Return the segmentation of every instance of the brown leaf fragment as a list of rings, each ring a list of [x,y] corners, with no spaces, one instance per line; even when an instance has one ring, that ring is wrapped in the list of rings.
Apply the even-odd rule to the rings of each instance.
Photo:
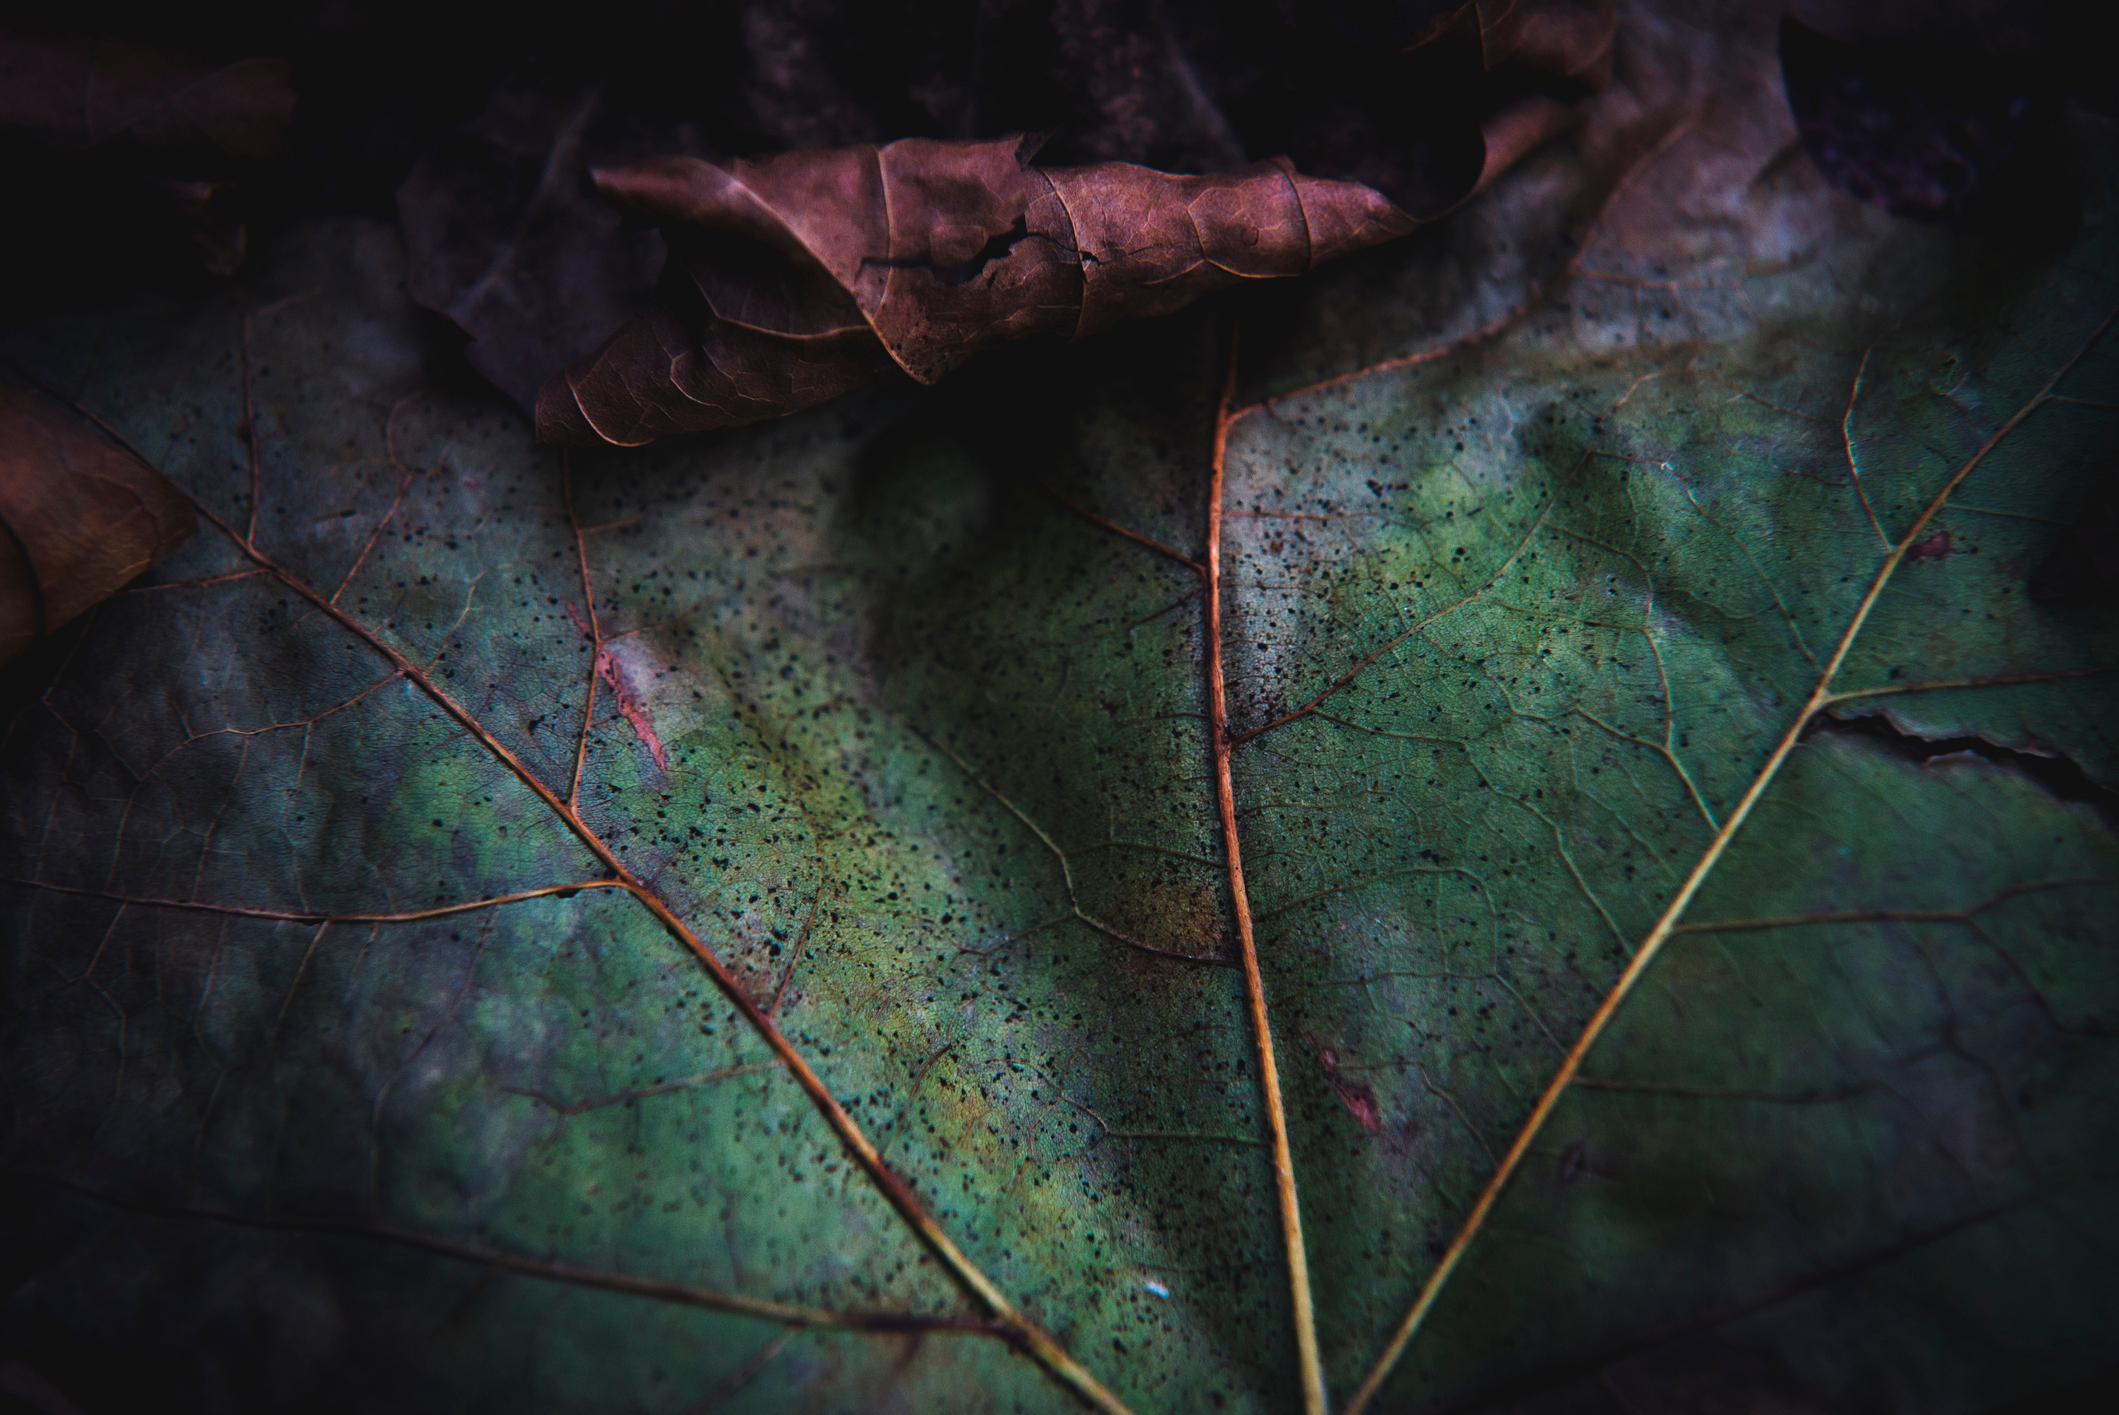
[[[21,387],[0,385],[0,663],[11,658],[109,596],[191,535],[196,521],[190,501],[160,474],[81,416],[46,395]]]
[[[1375,190],[1356,183],[1308,178],[1280,159],[1222,175],[1180,176],[1121,162],[1046,169],[1029,165],[1031,142],[1014,137],[973,143],[918,139],[725,163],[664,156],[594,173],[598,188],[623,206],[663,225],[672,253],[656,311],[623,327],[599,353],[545,384],[536,407],[539,436],[557,445],[639,445],[666,435],[725,427],[792,412],[828,400],[894,367],[919,383],[932,383],[991,344],[1043,334],[1083,337],[1128,318],[1168,313],[1212,292],[1249,281],[1301,275],[1321,262],[1406,234],[1416,223]]]
[[[1022,131],[1048,135],[1038,165],[1047,170],[1125,161],[1166,172],[1228,172],[1276,155],[1305,175],[1365,184],[1419,221],[1449,212],[1528,151],[1572,124],[1612,71],[1615,0],[1422,0],[1323,8],[1273,0],[932,0],[882,9],[841,0],[735,0],[655,47],[602,57],[594,38],[535,80],[513,75],[469,123],[425,139],[425,152],[396,194],[414,299],[458,328],[470,367],[526,410],[553,370],[578,365],[628,320],[647,318],[663,243],[578,179],[588,170],[678,152],[717,162],[734,155],[821,150],[906,137],[969,142]],[[698,302],[680,275],[670,313]],[[814,383],[816,349],[788,377]],[[688,346],[681,318],[670,351]],[[893,364],[872,347],[878,373]]]

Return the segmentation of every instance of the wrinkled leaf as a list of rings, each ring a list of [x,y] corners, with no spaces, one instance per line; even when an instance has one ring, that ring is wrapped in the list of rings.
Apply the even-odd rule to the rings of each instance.
[[[196,521],[189,500],[151,467],[113,441],[88,420],[34,390],[0,384],[0,663],[4,663],[126,585],[192,534]]]
[[[671,433],[710,430],[795,412],[838,396],[892,369],[929,384],[994,343],[1042,334],[1086,337],[1126,318],[1167,313],[1240,282],[1302,275],[1320,263],[1407,233],[1414,223],[1378,193],[1359,184],[1307,178],[1282,161],[1212,178],[1177,176],[1122,162],[1054,169],[1031,167],[1023,139],[961,144],[908,139],[877,148],[850,148],[723,164],[670,156],[595,174],[598,186],[617,201],[664,224],[674,244],[662,308],[626,326],[592,358],[548,382],[537,398],[539,438],[564,446],[639,446]]]
[[[2119,291],[2101,197],[2060,258],[2004,265],[1950,228],[1905,224],[1836,190],[1801,157],[1767,26],[1665,27],[1646,17],[1610,102],[1684,109],[1615,186],[1550,153],[1463,214],[1281,310],[1183,315],[1120,340],[644,454],[542,454],[516,419],[426,383],[390,231],[326,226],[208,313],[141,309],[10,339],[45,378],[114,421],[224,524],[60,645],[7,737],[7,1360],[80,1405],[111,1404],[133,1372],[194,1403],[619,1408],[1064,1408],[1094,1380],[1136,1409],[1292,1408],[1301,1396],[1284,1229],[1238,940],[1256,941],[1329,1388],[1392,1409],[1985,1408],[2091,1390],[2114,1301],[2115,829],[2117,625],[2080,559],[2106,502]],[[1595,217],[1553,261],[1552,213],[1582,209]],[[1430,1290],[1398,1361],[1377,1359]]]
[[[1573,104],[1605,78],[1616,17],[1608,0],[1354,6],[1320,18],[1269,0],[1232,6],[1141,0],[1057,7],[1014,0],[938,0],[888,12],[834,0],[731,8],[725,36],[671,42],[696,51],[698,63],[666,68],[631,54],[621,82],[599,78],[576,91],[511,87],[495,95],[475,120],[433,145],[397,193],[413,296],[463,331],[469,364],[526,409],[549,374],[590,357],[624,319],[647,311],[657,241],[591,192],[584,173],[670,152],[713,160],[789,148],[833,148],[912,136],[960,141],[1019,131],[1044,134],[1046,167],[1128,162],[1171,171],[1219,171],[1289,155],[1307,176],[1362,181],[1420,220],[1440,215],[1570,120]],[[702,178],[699,210],[642,208],[674,227],[680,263],[657,329],[635,329],[635,352],[652,362],[658,338],[682,338],[699,319],[699,273],[716,285],[771,284],[784,260],[768,250],[761,270],[742,257],[749,224]],[[810,214],[883,264],[905,236],[856,193],[837,193],[838,210]],[[986,196],[925,185],[920,204],[964,205],[937,216],[978,226],[990,220]],[[793,347],[775,357],[772,381],[815,386],[819,372]],[[706,347],[748,367],[759,350],[727,350],[724,330]],[[745,396],[786,412],[799,404],[754,385]],[[767,174],[817,162],[814,152],[766,164]],[[637,368],[638,396],[663,376]],[[843,367],[830,382],[849,387],[863,375]],[[615,196],[637,195],[638,180],[618,179]],[[661,398],[681,413],[682,396],[665,388]]]

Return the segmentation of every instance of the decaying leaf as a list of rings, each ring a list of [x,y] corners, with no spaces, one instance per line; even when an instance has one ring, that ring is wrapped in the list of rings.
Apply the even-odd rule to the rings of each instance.
[[[1616,13],[1608,0],[1530,0],[1506,6],[1429,2],[1304,14],[1271,0],[1232,5],[1143,0],[1053,5],[1012,0],[937,0],[887,12],[834,0],[733,6],[730,34],[697,46],[702,67],[637,72],[573,92],[512,89],[497,93],[475,120],[435,143],[397,193],[414,297],[462,329],[471,366],[526,409],[553,370],[581,363],[625,320],[648,308],[656,242],[588,190],[581,174],[675,151],[719,162],[725,154],[850,146],[912,136],[956,143],[1020,130],[1046,134],[1045,167],[1129,162],[1171,171],[1227,171],[1284,154],[1307,176],[1365,183],[1416,219],[1436,217],[1570,121],[1576,103],[1607,78]],[[698,293],[679,270],[661,319],[696,325]],[[814,384],[819,372],[789,350],[785,378]],[[730,262],[719,283],[774,277]],[[656,329],[636,329],[641,354],[652,359]],[[838,212],[841,223],[867,219],[858,207]],[[880,243],[864,253],[881,262],[892,257]]]
[[[547,382],[536,404],[540,438],[553,444],[638,446],[670,434],[725,428],[814,406],[893,369],[929,384],[994,343],[1044,334],[1085,337],[1126,319],[1166,314],[1220,288],[1305,274],[1321,263],[1404,235],[1475,191],[1569,123],[1569,106],[1544,91],[1502,88],[1505,100],[1485,107],[1454,75],[1532,72],[1586,82],[1607,64],[1617,17],[1611,4],[1459,6],[1416,43],[1396,79],[1427,102],[1404,105],[1446,140],[1403,142],[1396,131],[1334,133],[1327,169],[1354,172],[1393,189],[1303,174],[1284,157],[1220,176],[1178,176],[1123,162],[1039,168],[1030,162],[1038,143],[1020,136],[979,142],[901,141],[740,162],[668,156],[597,171],[596,187],[619,205],[662,226],[672,250],[656,310],[625,325],[597,354]],[[1429,158],[1410,179],[1395,165],[1407,150]]]
[[[159,473],[78,414],[35,390],[0,384],[0,662],[4,662],[122,588],[193,533],[195,519],[189,501]]]
[[[550,444],[638,446],[669,434],[732,426],[817,405],[892,369],[929,384],[994,343],[1046,333],[1083,337],[1125,319],[1165,313],[1238,282],[1301,275],[1321,262],[1407,233],[1414,223],[1370,187],[1304,177],[1282,162],[1214,178],[1175,176],[1124,163],[1047,170],[1030,165],[1023,139],[951,144],[912,139],[890,144],[720,164],[672,156],[595,174],[601,190],[670,230],[674,257],[662,309],[623,328],[595,357],[549,382],[538,398],[538,435]]]

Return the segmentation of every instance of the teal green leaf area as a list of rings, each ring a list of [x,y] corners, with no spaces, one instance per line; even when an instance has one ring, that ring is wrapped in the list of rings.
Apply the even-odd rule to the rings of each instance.
[[[2108,1376],[2119,1301],[2119,623],[2109,589],[2119,273],[2099,167],[2078,228],[1981,235],[1894,220],[1828,187],[1795,144],[1765,23],[1639,13],[1594,133],[1537,158],[1431,233],[1292,290],[706,441],[565,461],[427,352],[390,229],[350,219],[296,232],[254,273],[204,302],[135,301],[6,337],[12,359],[122,436],[198,501],[203,527],[189,547],[17,669],[0,757],[1,1375],[48,1408],[350,1409],[570,1411],[1294,1410],[1602,1412],[2041,1409]]]

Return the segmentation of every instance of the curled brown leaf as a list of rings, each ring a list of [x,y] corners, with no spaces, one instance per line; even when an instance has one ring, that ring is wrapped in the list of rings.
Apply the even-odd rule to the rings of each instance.
[[[196,520],[190,501],[160,474],[76,412],[34,390],[0,384],[0,662],[5,662],[116,591],[191,535]]]
[[[664,225],[672,250],[659,309],[625,326],[597,355],[547,383],[537,402],[539,435],[559,445],[639,445],[669,434],[730,426],[813,406],[893,368],[929,384],[991,344],[1038,334],[1089,335],[1124,319],[1169,312],[1213,291],[1248,281],[1300,275],[1321,262],[1404,234],[1416,224],[1378,192],[1356,183],[1307,178],[1280,160],[1217,176],[1177,176],[1122,162],[1045,170],[1031,165],[1023,138],[978,142],[906,141],[719,164],[686,157],[662,157],[596,173],[598,187],[621,204]]]
[[[1230,285],[1302,275],[1322,262],[1393,239],[1446,212],[1575,120],[1575,100],[1608,76],[1616,24],[1611,0],[1531,0],[1448,7],[1421,37],[1387,55],[1336,58],[1369,89],[1397,94],[1394,118],[1381,122],[1329,116],[1292,136],[1307,154],[1299,165],[1284,157],[1213,175],[1186,177],[1115,159],[1035,166],[1031,139],[912,139],[734,161],[662,156],[595,171],[595,187],[620,208],[661,226],[670,254],[655,305],[540,390],[536,411],[540,437],[559,446],[640,445],[668,435],[727,427],[809,408],[892,371],[929,384],[995,343],[1038,335],[1085,336],[1127,319],[1165,314]],[[1304,92],[1331,90],[1299,62],[1290,64]],[[1268,108],[1299,113],[1306,107],[1274,89]]]

